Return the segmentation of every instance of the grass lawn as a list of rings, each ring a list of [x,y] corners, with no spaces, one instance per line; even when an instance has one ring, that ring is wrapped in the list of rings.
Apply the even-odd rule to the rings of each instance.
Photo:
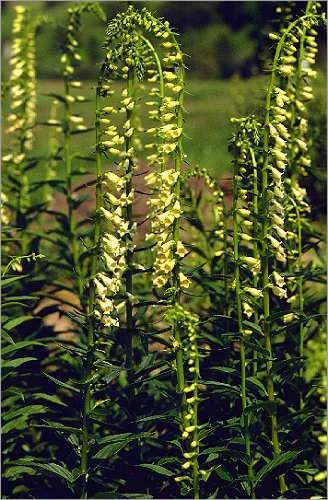
[[[231,157],[228,151],[228,141],[232,133],[230,118],[243,116],[250,113],[256,113],[260,106],[260,102],[264,99],[267,77],[260,76],[245,80],[238,78],[227,80],[187,80],[187,92],[185,98],[185,135],[184,148],[190,164],[208,168],[211,173],[221,176],[231,172]],[[38,121],[44,121],[48,119],[52,99],[46,96],[47,93],[63,94],[63,83],[59,80],[40,80],[38,84],[39,97],[38,106]],[[91,100],[87,103],[74,105],[74,112],[82,114],[86,119],[86,123],[92,127],[94,119],[94,82],[84,81],[82,93]],[[54,132],[54,128],[40,125],[36,129],[36,154],[43,154],[47,152],[49,138]],[[88,153],[93,150],[94,142],[94,132],[74,136],[74,151]],[[315,92],[321,101],[325,100],[325,81],[322,75],[315,84]],[[8,150],[6,135],[3,141],[3,153]],[[8,104],[5,97],[3,109],[5,117]],[[6,125],[4,120],[3,125],[3,131]],[[325,102],[322,102],[324,109]]]

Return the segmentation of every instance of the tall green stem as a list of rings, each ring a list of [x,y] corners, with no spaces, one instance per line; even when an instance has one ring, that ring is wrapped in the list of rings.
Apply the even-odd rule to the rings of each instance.
[[[177,386],[177,391],[181,397],[181,405],[180,409],[181,415],[181,422],[183,419],[185,404],[185,395],[183,391],[185,386],[184,366],[181,334],[180,327],[177,320],[174,320],[172,335],[179,347],[177,348],[176,353]],[[180,178],[181,168],[183,156],[182,141],[182,134],[178,140],[175,157],[175,171],[180,173],[175,186],[175,191],[176,199],[180,200],[181,183]],[[180,302],[179,262],[177,262],[173,270],[173,285],[174,291],[172,301],[172,305],[174,306]],[[183,107],[184,91],[182,90],[179,95],[179,103],[177,115],[177,128],[183,128]],[[173,226],[173,235],[174,241],[179,241],[180,238],[179,233],[179,219],[175,219]],[[183,81],[183,68],[180,66],[180,77]]]
[[[78,246],[76,239],[76,230],[74,218],[73,193],[72,188],[72,165],[71,142],[71,131],[70,122],[71,108],[69,99],[70,97],[70,88],[67,78],[65,84],[65,95],[66,99],[65,106],[65,124],[64,147],[65,173],[66,177],[66,191],[68,210],[67,215],[70,246],[74,269],[77,276],[78,290],[80,299],[82,299],[83,287],[80,270]]]
[[[270,311],[269,262],[269,250],[267,240],[269,229],[269,222],[268,218],[269,210],[268,185],[268,170],[270,154],[269,149],[269,128],[271,108],[271,102],[275,84],[278,64],[282,49],[289,34],[300,23],[310,16],[307,14],[292,22],[284,32],[277,45],[272,67],[271,76],[267,92],[266,101],[264,131],[264,145],[263,143],[264,159],[262,170],[261,182],[262,188],[261,194],[262,200],[262,214],[263,218],[261,240],[262,238],[262,250],[261,255],[262,267],[263,311],[263,328],[265,343],[269,358],[266,365],[268,399],[272,403],[271,422],[271,433],[274,455],[278,457],[281,453],[278,432],[278,424],[276,410],[274,409],[275,397],[274,385],[272,371],[272,351],[271,334]],[[280,474],[279,479],[280,491],[282,495],[287,489],[284,476]]]
[[[127,331],[126,346],[126,365],[128,374],[129,386],[129,392],[131,389],[131,382],[133,362],[133,331],[134,327],[133,308],[132,297],[133,299],[133,250],[128,249],[126,256],[126,271],[125,276],[126,298],[126,327]],[[134,166],[133,159],[129,157],[126,173],[126,196],[128,197],[132,191],[133,183],[133,170]],[[129,73],[127,83],[128,97],[132,98],[134,89],[135,79],[135,75],[134,71]],[[132,204],[128,203],[126,206],[126,218],[130,228],[133,222]],[[127,152],[131,146],[131,137],[125,137],[125,148]],[[126,119],[131,120],[133,111],[127,110],[126,115]],[[130,235],[127,235],[126,239],[126,243],[128,243],[130,239]],[[129,399],[131,404],[131,392],[130,392]]]
[[[304,355],[304,329],[303,312],[304,308],[303,287],[303,277],[300,275],[297,281],[299,317],[299,354],[302,359]],[[300,40],[298,52],[298,59],[296,76],[295,81],[295,101],[299,98],[302,84],[302,65],[304,58],[304,46],[306,33],[304,31],[300,36]],[[302,225],[300,213],[297,205],[292,198],[292,201],[295,209],[297,225],[297,251],[298,253],[296,266],[297,266],[296,270],[300,272],[302,267]],[[295,153],[292,147],[290,156],[291,174],[291,183],[292,187],[297,181],[298,173],[294,165],[295,159]],[[295,103],[294,101],[291,106],[290,132],[293,137],[297,115],[297,111]],[[313,1],[307,2],[305,14],[308,15],[311,11]],[[304,407],[303,395],[301,390],[299,402],[300,410]],[[302,365],[299,373],[301,381],[303,377],[303,365]]]
[[[253,209],[254,231],[253,248],[252,246],[253,256],[255,259],[259,259],[258,240],[258,228],[257,226],[259,218],[258,205],[259,192],[258,191],[258,167],[254,151],[251,147],[250,149],[250,153],[253,170],[253,182],[252,205]],[[255,349],[253,352],[253,376],[257,376],[258,363],[257,360],[257,352]],[[256,307],[254,310],[254,323],[257,324],[259,323],[259,312]],[[254,273],[253,280],[253,286],[258,289],[258,283],[259,279],[257,273]]]
[[[195,370],[194,385],[195,383],[193,394],[194,399],[193,410],[194,410],[193,417],[193,425],[195,428],[193,435],[193,441],[197,443],[195,450],[196,455],[193,461],[193,499],[200,499],[199,476],[199,465],[198,460],[199,452],[198,417],[198,393],[199,371],[199,361],[198,350],[197,355],[195,359]]]
[[[298,298],[299,327],[299,354],[302,359],[304,356],[304,322],[303,318],[304,310],[303,280],[303,276],[300,274],[297,280]],[[298,207],[295,201],[291,197],[291,202],[294,207],[296,215],[297,239],[297,257],[296,266],[295,270],[299,273],[301,273],[302,267],[302,222],[300,212]],[[300,393],[299,404],[301,410],[304,406],[303,394],[300,389]],[[304,368],[302,363],[299,371],[299,375],[301,380],[303,379]]]
[[[28,177],[23,170],[20,175],[19,189],[17,193],[17,203],[16,224],[18,228],[22,230],[21,241],[20,243],[22,255],[25,255],[29,253],[29,244],[28,237],[26,231],[27,226],[26,211],[27,199],[28,201],[29,182]],[[27,152],[25,146],[25,138],[21,136],[20,141],[20,145],[19,152],[25,156]],[[24,166],[25,158],[23,164]]]
[[[303,277],[300,273],[298,280],[298,290],[299,312],[299,353],[302,360],[304,356],[304,323],[303,318],[304,308],[303,285]],[[297,271],[301,273],[302,265],[302,226],[300,214],[298,207],[296,206],[297,227],[298,243],[298,248]],[[300,410],[304,407],[303,393],[300,389]],[[303,377],[304,367],[302,362],[299,374],[302,382]]]
[[[88,310],[87,337],[87,354],[84,372],[84,381],[85,381],[83,393],[82,439],[81,458],[80,468],[83,481],[81,498],[87,498],[88,466],[89,468],[89,444],[90,422],[90,415],[92,404],[91,384],[90,379],[92,374],[94,357],[95,325],[95,319],[94,314],[96,294],[94,280],[97,270],[99,244],[101,232],[100,217],[100,209],[102,205],[102,165],[101,152],[99,148],[100,136],[100,129],[98,120],[100,111],[100,84],[98,84],[96,92],[96,187],[96,216],[94,230],[94,241],[92,258],[91,263],[91,275],[89,285]]]
[[[265,346],[268,353],[268,359],[266,365],[268,398],[271,404],[271,436],[274,454],[276,456],[281,454],[278,432],[278,428],[276,411],[274,408],[275,398],[273,377],[272,372],[272,351],[271,334],[270,311],[269,264],[269,250],[267,240],[269,225],[268,217],[269,211],[268,184],[269,144],[269,127],[271,107],[271,101],[273,93],[276,75],[276,69],[285,38],[286,34],[285,31],[278,44],[274,58],[273,63],[272,71],[266,98],[266,109],[264,129],[264,143],[263,147],[264,153],[264,162],[262,168],[261,184],[262,188],[261,196],[262,200],[262,232],[261,237],[262,243],[261,262],[262,278],[263,300],[263,330],[265,341]],[[280,474],[279,478],[280,492],[283,493],[287,490],[286,486],[284,476]]]
[[[161,62],[159,57],[153,45],[147,38],[140,34],[139,35],[140,37],[150,49],[155,60],[158,72],[160,85],[160,97],[163,98],[165,93],[164,88],[164,79]]]
[[[224,295],[225,299],[224,306],[224,314],[229,317],[229,290],[228,267],[228,255],[229,257],[228,248],[228,217],[226,204],[224,200],[224,192],[222,197],[223,209],[223,218],[224,244],[223,249],[224,253],[223,258],[223,263],[224,285]]]
[[[237,206],[238,204],[238,182],[236,178],[239,172],[235,171],[234,178],[233,203],[233,237],[234,259],[234,273],[235,291],[237,311],[237,315],[238,329],[240,337],[240,351],[241,373],[241,399],[244,425],[243,433],[244,431],[245,449],[249,463],[247,467],[248,469],[248,478],[251,495],[252,498],[255,498],[253,484],[253,472],[251,460],[251,446],[248,419],[245,414],[245,410],[247,406],[246,377],[246,355],[243,334],[242,306],[241,301],[240,271],[239,258],[238,220]]]

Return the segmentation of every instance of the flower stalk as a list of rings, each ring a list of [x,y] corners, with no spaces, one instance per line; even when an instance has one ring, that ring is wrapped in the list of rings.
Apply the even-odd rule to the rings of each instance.
[[[133,406],[131,389],[133,364],[133,334],[135,326],[134,322],[133,311],[133,241],[130,233],[126,233],[126,243],[127,247],[126,258],[125,286],[126,292],[126,327],[127,331],[126,348],[126,362],[129,384],[129,398],[131,407]],[[133,160],[133,156],[127,160],[126,179],[126,197],[129,198],[133,192],[133,173],[135,168]],[[136,78],[134,70],[130,70],[128,74],[127,87],[127,98],[133,100],[134,98]],[[132,202],[126,205],[126,220],[131,229],[133,225]],[[127,154],[132,145],[132,136],[129,135],[125,137],[125,149]],[[133,111],[126,108],[126,120],[131,123],[132,128],[133,126]]]
[[[233,205],[232,209],[233,225],[233,251],[234,273],[233,286],[235,293],[237,324],[240,342],[241,396],[243,431],[245,446],[245,451],[248,458],[247,472],[250,496],[255,499],[253,464],[251,448],[251,437],[249,423],[249,416],[247,412],[248,401],[247,392],[247,361],[245,339],[255,333],[244,324],[244,315],[257,321],[258,315],[255,299],[262,297],[262,290],[258,289],[258,274],[260,266],[260,259],[255,245],[256,236],[257,212],[257,167],[252,144],[259,142],[258,131],[258,124],[252,116],[244,119],[233,119],[239,126],[238,130],[230,144],[236,157],[234,161],[233,192]],[[245,276],[246,269],[250,271],[251,279]],[[246,255],[251,251],[252,255]],[[247,286],[248,282],[252,286]]]
[[[270,308],[270,301],[271,289],[275,291],[270,282],[271,271],[269,264],[272,252],[278,261],[286,262],[286,257],[281,242],[271,235],[272,228],[269,216],[271,207],[278,209],[285,195],[281,181],[287,158],[285,151],[285,140],[280,138],[276,130],[288,137],[288,133],[282,124],[286,119],[284,109],[289,100],[284,91],[280,87],[275,88],[278,73],[287,77],[293,70],[292,66],[285,64],[282,55],[284,47],[296,26],[307,18],[307,14],[290,24],[280,37],[275,51],[270,80],[268,87],[266,99],[263,143],[264,157],[261,174],[261,211],[262,215],[261,246],[261,259],[263,302],[263,330],[268,359],[266,364],[268,400],[272,403],[271,420],[271,438],[275,456],[279,456],[281,452],[280,446],[277,413],[275,408],[276,400],[272,370],[273,366],[273,355],[271,333]],[[279,475],[279,482],[281,495],[287,490],[284,475]],[[286,238],[286,234],[278,223],[277,235],[281,238]],[[281,297],[285,295],[284,283],[277,291]],[[275,215],[283,221],[281,212]],[[270,138],[274,144],[273,149],[270,145]],[[272,167],[274,162],[277,167]]]
[[[87,498],[87,485],[89,476],[88,469],[89,471],[90,415],[92,407],[92,385],[91,378],[93,370],[95,342],[95,334],[96,320],[95,316],[96,296],[96,287],[94,278],[97,272],[99,251],[101,235],[101,228],[100,211],[102,204],[102,156],[100,148],[100,129],[99,125],[100,103],[100,94],[101,84],[98,83],[96,90],[96,120],[95,124],[96,128],[96,206],[94,231],[93,250],[91,261],[91,277],[89,282],[88,293],[87,327],[86,344],[86,359],[84,371],[84,376],[82,422],[82,436],[81,455],[80,470],[83,482],[82,483],[81,498]]]

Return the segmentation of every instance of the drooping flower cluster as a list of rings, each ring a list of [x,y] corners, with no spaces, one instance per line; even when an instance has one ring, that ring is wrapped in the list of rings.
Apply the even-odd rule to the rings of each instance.
[[[20,180],[18,184],[10,182],[9,176],[5,179],[5,183],[9,181],[6,194],[12,199],[16,198],[17,214],[24,214],[30,205],[29,184],[27,175],[24,171],[24,167],[28,153],[33,146],[34,128],[36,117],[36,58],[35,39],[37,27],[44,21],[43,15],[33,19],[30,10],[24,6],[15,6],[15,17],[12,30],[14,35],[11,49],[9,86],[10,100],[10,111],[7,117],[8,126],[5,131],[10,135],[10,153],[2,155],[2,161],[8,168],[8,173],[13,178],[18,175]]]
[[[230,120],[238,126],[229,146],[234,154],[234,175],[233,179],[234,189],[233,193],[234,251],[235,268],[240,269],[240,275],[234,277],[233,288],[241,294],[243,314],[249,319],[254,315],[254,304],[263,296],[263,292],[258,286],[258,277],[261,270],[261,263],[257,249],[258,227],[258,168],[255,151],[261,139],[259,135],[260,125],[253,116]],[[242,331],[246,336],[252,332],[247,328]],[[235,283],[237,278],[240,284]]]
[[[32,148],[33,134],[33,128],[36,115],[35,111],[36,105],[36,84],[35,61],[35,31],[37,27],[37,23],[32,21],[29,9],[24,6],[15,6],[15,18],[13,24],[13,30],[14,38],[12,43],[10,63],[11,69],[9,80],[10,94],[10,112],[7,117],[8,125],[6,132],[12,136],[17,144],[14,148],[18,152],[5,155],[2,159],[3,162],[11,162],[16,166],[21,165],[24,161],[26,156],[26,152]]]
[[[313,91],[311,85],[311,80],[317,77],[317,72],[312,68],[318,49],[316,38],[318,32],[315,26],[318,22],[317,15],[320,6],[319,2],[308,2],[306,9],[305,16],[298,25],[294,25],[293,30],[283,29],[279,35],[270,33],[270,37],[278,41],[284,38],[278,62],[275,69],[276,75],[281,80],[280,84],[285,90],[280,89],[281,97],[276,97],[276,106],[283,108],[282,114],[285,116],[277,120],[284,125],[278,125],[276,132],[272,128],[274,137],[281,136],[278,140],[284,147],[284,152],[288,157],[288,173],[293,182],[297,182],[297,174],[306,175],[306,170],[311,166],[311,159],[309,155],[306,135],[308,127],[307,114],[307,105],[313,98]]]
[[[84,118],[79,114],[71,112],[71,103],[82,103],[87,100],[83,95],[77,94],[75,95],[72,91],[76,90],[80,91],[82,86],[82,82],[76,78],[76,70],[82,60],[79,50],[78,34],[81,24],[81,15],[84,13],[91,13],[103,21],[105,21],[106,17],[98,2],[82,2],[82,3],[68,9],[69,19],[67,29],[66,39],[62,49],[61,62],[63,66],[63,72],[65,83],[65,104],[67,112],[67,122],[64,127],[64,131],[70,131],[74,129],[77,131],[83,131],[88,129],[84,122]],[[51,124],[48,120],[48,124],[56,125],[60,123],[55,120]]]
[[[270,230],[267,236],[273,254],[277,262],[286,263],[285,242],[287,238],[287,233],[285,229],[284,212],[285,190],[284,175],[288,160],[287,153],[287,141],[289,138],[289,133],[287,128],[284,124],[288,116],[287,105],[290,101],[290,97],[284,90],[279,87],[275,87],[272,97],[272,103],[270,111],[270,120],[268,124],[270,141],[271,142],[270,181],[269,187],[272,193],[269,210],[270,216]],[[279,285],[275,279],[273,279],[273,293],[281,298],[285,293],[283,282],[279,279]]]
[[[197,476],[205,473],[205,471],[198,471],[199,441],[198,407],[200,399],[198,394],[200,373],[199,364],[200,355],[199,353],[197,335],[197,325],[200,319],[194,314],[192,314],[180,305],[176,304],[173,308],[168,310],[166,316],[170,321],[179,322],[187,337],[179,344],[176,339],[172,337],[172,345],[175,351],[183,349],[185,360],[187,364],[186,376],[186,380],[183,392],[185,400],[181,417],[181,435],[184,443],[183,448],[184,450],[183,455],[185,462],[181,465],[184,475],[175,477],[175,482],[183,482],[192,483],[192,476],[195,477],[195,467],[197,470]]]
[[[214,213],[215,227],[214,233],[217,240],[219,249],[216,251],[215,256],[220,257],[225,251],[225,241],[227,237],[226,232],[225,207],[224,198],[224,194],[223,190],[219,187],[212,193],[215,199]]]
[[[120,111],[127,109],[130,113],[145,100],[148,111],[148,118],[154,125],[145,129],[136,120],[132,123],[128,116],[122,127],[124,132],[118,134],[116,122],[108,121],[117,113],[117,109],[111,106],[106,106],[109,117],[103,120],[104,125],[106,120],[108,126],[104,132],[108,137],[101,144],[104,152],[118,162],[121,158],[121,147],[129,143],[131,164],[136,165],[136,151],[146,152],[146,159],[152,171],[145,179],[151,191],[149,220],[151,224],[151,231],[145,238],[151,242],[154,256],[153,279],[154,286],[160,288],[166,285],[179,260],[185,255],[186,251],[178,236],[178,222],[181,212],[179,196],[180,174],[180,167],[182,156],[181,142],[182,130],[182,100],[183,88],[182,55],[176,43],[168,23],[155,18],[146,9],[138,10],[130,6],[124,14],[118,14],[114,20],[108,24],[107,41],[108,50],[102,72],[106,77],[106,85],[102,85],[102,96],[114,93],[108,86],[108,75],[112,81],[116,79],[128,80],[132,86],[136,84],[135,80],[146,80],[152,85],[150,89],[144,87],[142,93],[140,84],[138,100],[133,100],[126,90],[122,98]],[[181,286],[189,287],[189,279],[180,271],[176,271]],[[160,45],[157,55],[153,43]]]
[[[169,169],[162,172],[153,172],[146,177],[147,184],[156,192],[156,197],[152,197],[149,201],[152,212],[152,235],[147,235],[147,239],[156,240],[153,282],[154,286],[161,288],[168,282],[170,275],[178,260],[184,257],[187,252],[182,242],[173,238],[173,224],[180,218],[181,214],[180,203],[174,192],[174,188],[180,173],[173,169]],[[180,271],[179,275],[181,287],[189,287],[189,279]]]
[[[127,256],[132,254],[135,246],[133,240],[136,229],[136,224],[132,219],[132,205],[134,198],[134,189],[132,185],[132,179],[136,166],[135,148],[133,146],[133,111],[135,104],[134,96],[125,88],[121,95],[121,101],[120,112],[125,116],[123,124],[119,129],[119,124],[113,124],[112,116],[118,112],[115,108],[106,105],[98,110],[97,120],[101,130],[100,140],[98,146],[105,154],[115,158],[116,166],[116,172],[109,171],[103,175],[103,185],[105,189],[102,198],[101,215],[103,222],[103,230],[101,238],[102,260],[104,264],[104,271],[97,274],[95,282],[97,299],[96,308],[96,315],[105,326],[118,326],[118,314],[124,305],[124,301],[117,304],[113,300],[120,290],[123,282],[122,278],[127,268]],[[109,79],[102,83],[99,90],[102,95],[112,95],[111,83]]]
[[[148,128],[147,132],[151,137],[151,142],[146,145],[150,153],[146,158],[154,171],[144,178],[152,192],[152,196],[148,202],[151,208],[150,218],[151,224],[151,231],[146,238],[154,243],[153,251],[155,255],[153,281],[155,287],[161,288],[167,284],[171,274],[178,262],[186,253],[183,243],[179,239],[178,233],[179,219],[182,214],[180,199],[180,173],[182,157],[182,99],[184,88],[182,65],[182,55],[171,34],[167,33],[162,44],[164,51],[163,59],[164,69],[162,73],[149,73],[148,81],[152,83],[162,78],[162,87],[160,91],[154,86],[150,92],[153,100],[147,102],[149,108],[148,115],[150,120],[155,121],[156,126]],[[190,283],[189,279],[179,270],[178,277],[180,286],[187,288]],[[174,168],[166,168],[170,161],[174,163]],[[168,41],[169,35],[172,41]]]
[[[310,67],[314,64],[317,51],[317,43],[315,38],[318,33],[314,26],[317,21],[315,17],[319,3],[315,2],[309,2],[305,11],[306,16],[300,24],[291,31],[282,31],[280,37],[285,37],[276,71],[281,78],[280,86],[284,86],[285,90],[276,88],[275,104],[272,108],[272,116],[277,110],[278,114],[278,120],[269,123],[271,137],[274,142],[273,154],[276,150],[281,159],[276,162],[276,169],[272,171],[273,180],[279,182],[284,171],[286,171],[284,182],[285,196],[280,199],[274,199],[271,204],[273,227],[276,232],[276,239],[282,243],[288,238],[288,252],[273,239],[273,243],[277,250],[276,256],[278,260],[294,267],[296,271],[300,271],[301,262],[300,247],[301,229],[310,209],[306,199],[306,189],[300,186],[300,176],[305,175],[311,164],[308,148],[307,133],[308,128],[307,107],[313,96],[310,80],[316,77],[316,71]],[[297,280],[291,276],[287,281],[291,296],[287,300],[292,306],[296,299]],[[284,321],[288,322],[294,320],[295,314],[291,313],[286,315]],[[276,290],[279,297],[286,296],[279,286]],[[279,196],[279,186],[275,192]]]
[[[6,226],[8,225],[10,220],[10,216],[9,211],[6,205],[8,201],[8,198],[6,194],[2,192],[1,193],[1,224],[2,226]]]

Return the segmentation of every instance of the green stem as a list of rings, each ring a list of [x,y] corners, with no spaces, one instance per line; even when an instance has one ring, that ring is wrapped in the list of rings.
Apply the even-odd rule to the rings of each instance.
[[[259,192],[258,191],[258,167],[254,151],[251,147],[250,152],[253,169],[253,186],[252,203],[253,211],[254,229],[253,250],[252,248],[254,258],[259,259],[258,240],[257,242],[258,234],[258,228],[257,226],[259,218],[258,205]],[[253,376],[257,376],[258,365],[257,356],[257,352],[255,349],[253,352]],[[254,323],[259,325],[259,312],[256,307],[254,310]],[[254,288],[258,289],[258,283],[259,279],[257,273],[254,273],[253,280],[253,284]]]
[[[180,326],[176,320],[174,320],[172,331],[172,336],[179,346],[176,350],[177,387],[177,392],[181,395],[180,405],[181,421],[182,423],[185,410],[186,399],[184,391],[185,384],[183,352],[182,345],[182,339],[180,330]],[[178,140],[175,157],[175,163],[174,168],[179,174],[175,187],[175,195],[177,200],[180,200],[181,183],[180,178],[181,168],[183,156],[182,141],[182,134]],[[172,304],[174,308],[180,301],[179,263],[177,262],[173,270],[173,285],[174,291],[172,299]],[[182,89],[179,94],[179,105],[177,115],[177,128],[183,127],[183,106],[184,92]],[[175,242],[180,241],[179,228],[180,219],[175,219],[173,226],[173,238]],[[184,77],[184,72],[181,65],[179,69],[180,75],[180,79],[183,83]]]
[[[304,309],[303,286],[303,278],[301,275],[297,280],[299,313],[299,354],[302,359],[304,355],[304,330],[303,313]],[[300,37],[297,69],[295,81],[295,101],[297,100],[300,93],[303,80],[302,79],[302,65],[304,57],[304,46],[306,33],[304,31]],[[291,197],[291,201],[295,209],[297,222],[297,250],[298,254],[296,271],[300,271],[302,267],[302,225],[300,213],[297,205]],[[291,183],[292,187],[297,181],[298,173],[294,165],[295,159],[295,153],[293,149],[291,149],[290,161],[291,169]],[[291,107],[290,131],[292,138],[295,130],[295,124],[297,116],[297,111],[295,102],[292,102]],[[305,14],[308,15],[311,11],[313,1],[307,2]],[[299,406],[301,410],[304,406],[303,395],[301,390],[300,392]],[[302,364],[299,371],[300,378],[302,381],[304,368]]]
[[[17,193],[17,202],[16,225],[21,231],[20,246],[22,255],[25,255],[29,253],[29,241],[26,233],[26,229],[28,225],[26,215],[26,205],[29,187],[28,176],[23,172],[19,172],[20,181],[19,185],[19,189]],[[26,150],[24,146],[24,141],[20,141],[20,153],[26,155]],[[25,158],[22,164],[22,166],[25,162]]]
[[[269,128],[271,105],[271,101],[274,89],[276,78],[276,71],[283,46],[290,32],[300,23],[311,16],[307,14],[293,21],[284,32],[279,41],[275,53],[271,72],[271,76],[267,92],[266,101],[266,108],[264,128],[264,140],[263,144],[264,158],[261,181],[262,187],[262,213],[263,219],[261,240],[262,238],[262,250],[261,255],[262,267],[263,311],[263,319],[265,344],[269,357],[266,367],[267,375],[267,384],[268,398],[274,408],[275,398],[273,377],[272,374],[272,353],[271,334],[270,311],[269,265],[269,250],[267,242],[267,237],[269,229],[269,222],[268,218],[269,210],[268,187],[268,170],[270,154],[269,149]],[[276,410],[272,409],[271,418],[271,432],[274,455],[279,456],[281,452],[280,448]],[[284,475],[280,475],[279,479],[280,493],[282,494],[287,490]]]
[[[23,256],[29,253],[29,240],[25,231],[27,227],[26,208],[29,208],[30,204],[29,189],[29,180],[27,175],[23,168],[26,161],[27,149],[26,144],[27,136],[27,132],[29,128],[26,102],[27,104],[28,101],[27,97],[31,98],[29,94],[28,84],[31,80],[26,70],[22,78],[25,85],[25,104],[23,105],[22,116],[25,125],[18,131],[19,153],[24,155],[24,159],[21,165],[17,169],[17,175],[19,178],[19,188],[17,192],[17,201],[16,224],[21,230],[20,249]],[[27,8],[23,31],[17,35],[23,39],[23,53],[21,54],[22,60],[29,61],[29,52],[34,49],[31,45],[31,41],[33,44],[33,33],[31,29],[31,12]]]
[[[92,400],[91,385],[90,379],[92,374],[94,357],[95,325],[95,319],[94,314],[96,294],[94,280],[97,270],[99,244],[101,232],[100,215],[100,209],[102,205],[102,164],[101,153],[99,148],[100,136],[100,129],[98,120],[100,111],[100,84],[98,84],[96,92],[96,173],[96,214],[94,234],[94,244],[91,265],[91,275],[89,285],[88,310],[87,339],[87,356],[84,371],[84,379],[85,381],[83,395],[84,405],[83,403],[82,428],[82,444],[80,469],[83,481],[81,498],[87,498],[87,490],[89,459],[89,444],[90,422],[90,416]]]
[[[56,160],[55,161],[56,154],[58,150],[58,141],[53,127],[49,127],[48,139],[47,143],[47,147],[49,155],[49,159],[47,165],[47,169],[46,180],[49,181],[54,180],[55,176]],[[60,101],[53,100],[50,110],[49,115],[49,119],[53,120],[57,120],[57,103]],[[51,188],[49,182],[44,188],[44,201],[49,202],[51,198]]]
[[[301,275],[297,278],[298,298],[299,326],[299,354],[300,358],[304,358],[304,322],[303,318],[304,312],[304,305],[303,282],[303,276]],[[291,196],[290,200],[294,207],[296,215],[297,231],[297,252],[298,254],[296,263],[295,270],[300,273],[302,269],[302,222],[300,212],[297,204]],[[304,406],[303,394],[300,389],[300,395],[299,404],[301,410]],[[299,371],[299,375],[301,380],[303,379],[304,369],[303,364],[302,364]]]
[[[255,498],[253,484],[253,472],[251,458],[251,446],[248,419],[245,414],[245,410],[247,406],[247,402],[246,381],[247,377],[246,372],[246,355],[243,334],[242,306],[241,299],[240,273],[239,256],[238,223],[237,204],[238,206],[238,181],[235,179],[238,174],[236,164],[234,178],[233,201],[233,237],[234,259],[234,273],[235,291],[237,311],[238,332],[240,336],[240,351],[241,373],[241,398],[244,427],[245,450],[248,457],[249,463],[247,467],[248,471],[248,480],[252,498]]]
[[[224,293],[225,301],[224,306],[225,306],[224,310],[224,314],[229,317],[229,288],[228,269],[228,216],[227,211],[226,204],[224,200],[224,192],[222,196],[223,210],[223,218],[224,244],[223,248],[224,252],[223,259],[223,263],[224,285]]]
[[[261,180],[262,188],[262,215],[263,217],[261,238],[262,242],[261,263],[262,277],[263,301],[263,330],[265,342],[265,347],[268,352],[269,359],[266,364],[268,400],[272,403],[272,408],[270,417],[271,421],[271,436],[274,455],[279,456],[281,451],[278,434],[278,426],[276,412],[274,408],[275,399],[273,378],[272,373],[272,353],[271,334],[270,311],[269,264],[269,250],[267,242],[267,238],[269,229],[269,222],[268,218],[269,210],[268,187],[269,142],[269,126],[271,106],[271,101],[275,84],[276,70],[281,51],[288,31],[287,29],[278,43],[273,62],[272,71],[266,98],[266,110],[264,128],[264,142],[263,146],[264,154],[264,162],[262,168],[262,176]],[[283,494],[287,488],[285,482],[284,476],[280,474],[279,479],[280,493]]]
[[[70,119],[71,109],[69,99],[66,98],[70,96],[70,87],[67,78],[65,81],[65,95],[66,99],[65,106],[65,124],[64,147],[64,156],[65,166],[67,198],[68,211],[67,213],[69,237],[70,246],[74,269],[77,276],[77,280],[79,296],[82,301],[83,289],[83,285],[81,277],[81,272],[79,262],[79,255],[78,246],[76,238],[76,230],[74,218],[73,193],[72,190],[72,166],[71,143],[71,134]]]
[[[290,130],[291,136],[293,135],[295,123],[297,116],[296,100],[298,99],[303,81],[302,75],[302,71],[304,60],[304,44],[305,40],[306,32],[302,32],[300,36],[298,55],[297,68],[295,82],[295,97],[291,105],[291,109]],[[295,158],[295,154],[292,149],[291,154],[291,158],[290,162],[291,166],[291,174],[292,182],[297,176],[296,169],[293,169],[293,165]],[[305,15],[309,15],[312,7],[312,1],[308,1],[306,7]]]
[[[193,407],[194,412],[193,415],[193,426],[195,426],[195,430],[193,434],[193,441],[196,441],[197,445],[195,449],[196,454],[193,460],[193,499],[200,499],[199,476],[199,464],[198,460],[199,454],[199,446],[198,423],[198,393],[199,371],[199,361],[198,348],[196,351],[197,354],[195,360],[195,374],[194,381],[195,387],[193,393],[194,400]]]
[[[154,47],[150,41],[145,37],[139,33],[140,38],[141,38],[150,49],[152,53],[155,60],[158,72],[160,84],[160,97],[163,98],[165,93],[164,86],[164,79],[161,62],[159,57]]]
[[[134,324],[132,299],[133,295],[133,250],[127,250],[126,259],[125,288],[126,286],[126,326],[127,330],[126,347],[126,362],[129,384],[129,395],[130,407],[132,408],[131,390],[133,359],[133,336]],[[133,159],[130,158],[128,164],[126,172],[126,196],[129,196],[133,187],[133,168],[134,166]],[[133,94],[135,82],[135,71],[129,73],[127,83],[128,97],[133,97]],[[133,222],[132,204],[128,203],[126,207],[126,218],[130,228]],[[130,137],[126,137],[125,142],[125,148],[127,152],[130,149],[132,140]],[[126,120],[131,120],[132,116],[132,111],[127,110],[126,115]],[[131,238],[128,234],[126,238],[126,242],[127,244]]]
[[[301,274],[298,279],[298,288],[299,310],[299,354],[301,359],[303,360],[304,354],[304,323],[303,319],[304,309],[303,284],[303,277]],[[298,244],[298,254],[297,271],[301,272],[302,266],[302,227],[300,215],[299,211],[296,205],[297,226]],[[302,390],[300,390],[300,409],[304,408],[304,403]],[[302,361],[299,374],[302,382],[304,369],[303,367],[303,363]]]

